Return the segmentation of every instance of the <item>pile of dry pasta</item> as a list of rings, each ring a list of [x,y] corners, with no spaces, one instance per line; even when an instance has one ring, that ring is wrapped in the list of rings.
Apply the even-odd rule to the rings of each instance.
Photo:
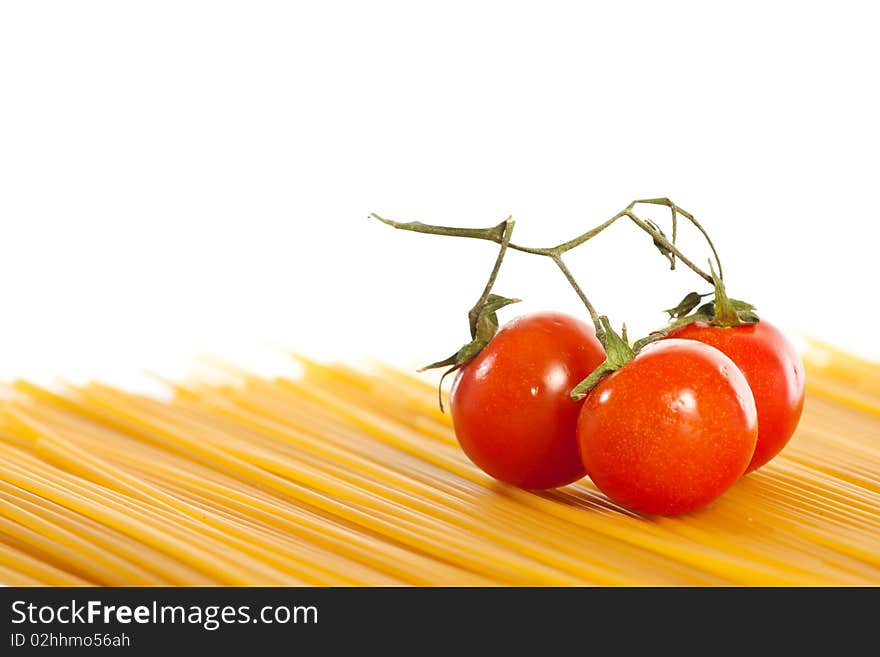
[[[363,370],[303,361],[303,377],[266,378],[235,371],[232,382],[176,385],[166,400],[95,384],[50,391],[22,381],[11,384],[0,409],[0,584],[27,585],[879,585],[880,574],[880,368],[830,349],[813,347],[807,354],[808,397],[802,423],[787,449],[768,466],[748,476],[707,510],[677,518],[641,518],[615,507],[587,481],[554,492],[535,494],[497,484],[469,463],[455,442],[448,417],[439,412],[432,384],[380,364]]]

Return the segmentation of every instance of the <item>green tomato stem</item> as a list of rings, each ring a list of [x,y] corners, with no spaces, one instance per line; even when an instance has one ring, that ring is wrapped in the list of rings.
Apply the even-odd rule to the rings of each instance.
[[[627,209],[632,210],[638,204],[644,204],[661,205],[669,208],[671,212],[672,216],[673,237],[672,242],[674,244],[676,240],[677,224],[677,215],[682,215],[692,223],[703,236],[709,247],[717,264],[719,277],[723,279],[723,271],[721,262],[716,249],[712,241],[707,232],[691,213],[683,209],[678,206],[668,198],[662,197],[663,198],[640,199],[633,201]]]
[[[481,295],[475,304],[468,313],[471,337],[476,338],[478,322],[481,313],[486,305],[498,274],[504,257],[509,246],[511,237],[515,222],[510,216],[496,228],[501,227],[502,231],[501,243],[501,247],[488,280]]]
[[[563,261],[560,255],[557,254],[551,257],[555,263],[562,272],[582,301],[587,309],[590,315],[594,325],[597,337],[604,345],[605,339],[605,332],[604,327],[600,320],[600,318],[594,307],[568,268]]]
[[[598,319],[602,326],[604,337],[604,345],[606,353],[606,360],[585,379],[578,384],[570,393],[571,398],[576,401],[583,399],[598,383],[605,376],[621,368],[633,359],[637,353],[630,346],[626,339],[626,329],[624,325],[621,335],[615,332],[606,316],[602,316]]]

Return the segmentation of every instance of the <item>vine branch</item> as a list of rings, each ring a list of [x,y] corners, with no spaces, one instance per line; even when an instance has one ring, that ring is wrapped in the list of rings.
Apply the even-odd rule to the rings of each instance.
[[[476,338],[477,326],[480,315],[488,300],[501,266],[503,259],[510,244],[510,240],[515,222],[510,216],[505,221],[494,228],[501,230],[501,237],[500,241],[501,247],[490,275],[487,283],[479,299],[471,309],[468,314],[470,328],[471,338]]]
[[[370,216],[394,228],[413,232],[487,240],[502,245],[492,276],[477,304],[469,313],[472,334],[481,303],[485,304],[504,254],[508,249],[551,258],[561,270],[586,306],[595,324],[599,327],[597,313],[561,259],[563,254],[581,245],[599,234],[621,218],[626,217],[642,230],[651,236],[654,242],[670,259],[674,268],[676,257],[705,281],[712,284],[713,277],[680,252],[676,245],[678,215],[684,216],[699,230],[706,240],[718,266],[719,277],[722,277],[721,264],[714,245],[705,230],[692,214],[679,207],[668,198],[635,199],[623,210],[597,226],[572,239],[552,247],[529,247],[510,242],[513,221],[509,218],[504,222],[489,228],[463,228],[427,224],[420,222],[400,222],[384,218],[373,212]],[[637,216],[633,210],[637,204],[661,205],[669,208],[672,214],[673,237],[672,242],[655,226]]]
[[[589,312],[595,328],[597,338],[604,344],[606,332],[594,307],[585,294],[564,262],[559,254],[553,254],[552,259],[562,272],[582,301]]]
[[[677,224],[677,215],[683,216],[691,222],[703,236],[711,250],[717,266],[719,278],[723,279],[723,272],[720,259],[713,243],[707,232],[691,213],[683,209],[678,206],[668,198],[662,197],[663,198],[640,199],[634,201],[626,208],[631,211],[637,204],[644,204],[661,205],[669,208],[672,214],[673,244],[676,240]]]

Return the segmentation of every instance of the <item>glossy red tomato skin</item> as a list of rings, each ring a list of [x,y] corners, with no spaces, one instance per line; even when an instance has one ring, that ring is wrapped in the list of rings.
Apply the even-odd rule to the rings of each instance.
[[[525,489],[547,489],[566,485],[583,477],[585,473],[576,441],[576,423],[582,402],[572,401],[570,391],[605,360],[604,350],[590,325],[576,318],[557,312],[541,312],[520,317],[503,326],[484,350],[458,372],[451,391],[450,407],[455,433],[464,452],[478,467],[499,480]]]
[[[795,430],[802,412],[804,401],[804,368],[799,354],[783,333],[765,319],[755,324],[728,328],[716,327],[704,322],[691,323],[669,335],[674,338],[696,340],[717,348],[733,360],[746,377],[753,392],[758,414],[758,437],[755,452],[746,472],[752,471],[766,464],[785,447]]]
[[[587,397],[580,413],[577,430],[580,449],[588,475],[609,498],[630,510],[646,514],[675,515],[694,511],[712,502],[736,482],[744,472],[753,454],[757,433],[757,416],[753,396],[745,378],[729,358],[716,349],[694,341],[664,340],[649,346],[623,367],[600,381]]]

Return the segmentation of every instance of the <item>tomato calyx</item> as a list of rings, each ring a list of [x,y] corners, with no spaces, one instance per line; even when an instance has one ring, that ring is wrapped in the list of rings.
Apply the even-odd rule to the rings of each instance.
[[[448,358],[430,364],[420,368],[418,372],[445,367],[450,367],[443,374],[438,385],[438,394],[441,411],[443,410],[442,393],[442,383],[446,376],[460,368],[479,354],[489,343],[498,331],[499,325],[497,311],[508,305],[520,302],[520,299],[508,298],[494,294],[490,294],[476,312],[472,312],[468,317],[471,322],[472,340],[463,346]]]
[[[703,297],[712,295],[713,293],[701,294],[694,292],[687,294],[676,307],[665,310],[670,316],[671,322],[662,329],[654,332],[634,343],[633,349],[637,354],[648,344],[666,337],[674,331],[694,322],[704,322],[716,327],[727,328],[758,323],[760,319],[755,311],[755,307],[748,302],[728,297],[724,283],[710,262],[710,269],[714,284],[714,298],[710,301],[698,306]]]
[[[710,271],[714,284],[714,300],[697,309],[697,313],[701,312],[711,317],[708,321],[714,326],[723,327],[731,327],[749,324],[754,324],[760,321],[753,305],[747,302],[729,298],[723,281],[716,273],[710,260]]]
[[[602,315],[598,318],[604,330],[604,334],[601,339],[606,353],[606,360],[571,391],[570,395],[573,400],[579,401],[586,397],[590,390],[605,376],[621,368],[634,358],[636,353],[627,340],[626,328],[624,324],[620,334],[614,331],[607,316]]]
[[[705,321],[719,327],[729,327],[756,323],[760,320],[755,312],[755,307],[750,303],[728,297],[723,281],[716,273],[710,261],[710,269],[714,284],[714,299],[701,305],[701,301],[705,297],[713,295],[713,293],[700,294],[696,292],[690,292],[673,308],[663,311],[669,314],[671,320]],[[693,314],[688,314],[695,310]]]

